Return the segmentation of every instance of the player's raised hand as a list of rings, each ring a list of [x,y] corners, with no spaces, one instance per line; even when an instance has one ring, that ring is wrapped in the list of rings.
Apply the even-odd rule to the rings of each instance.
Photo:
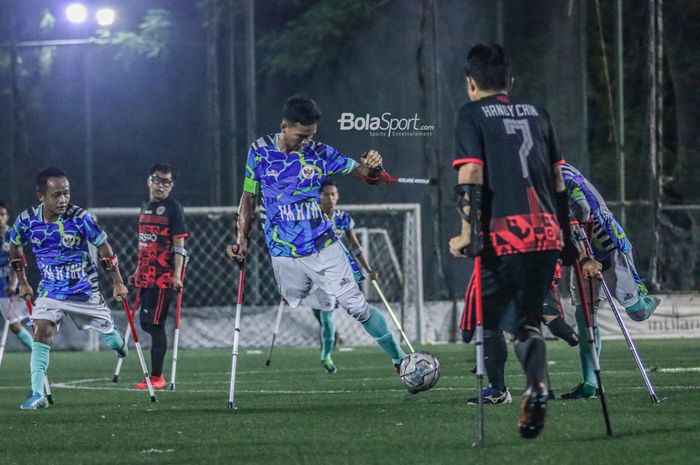
[[[360,161],[361,163],[368,168],[372,169],[381,168],[383,160],[379,152],[375,150],[371,149],[362,154]]]
[[[31,286],[27,283],[20,285],[18,294],[22,299],[31,301],[33,298],[33,290]]]
[[[124,283],[120,282],[114,285],[113,294],[114,299],[120,302],[124,299],[126,299],[128,295],[128,290]]]
[[[368,272],[368,276],[371,281],[376,281],[378,278],[378,272],[373,270]]]

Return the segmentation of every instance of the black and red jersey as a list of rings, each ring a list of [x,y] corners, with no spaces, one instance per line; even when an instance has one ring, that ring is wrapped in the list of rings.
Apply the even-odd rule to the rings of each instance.
[[[183,238],[188,235],[182,207],[178,202],[170,198],[157,202],[150,202],[143,206],[139,218],[139,233],[138,260],[136,274],[136,287],[145,288],[153,287],[166,288],[171,281],[174,270],[173,255],[173,241],[177,238]]]
[[[493,248],[497,256],[503,255],[560,249],[560,227],[556,218],[553,178],[553,166],[563,163],[554,129],[546,112],[530,103],[500,94],[465,104],[459,112],[456,128],[457,147],[453,167],[457,169],[467,163],[478,163],[484,166],[484,185],[482,199],[482,218],[484,246]]]

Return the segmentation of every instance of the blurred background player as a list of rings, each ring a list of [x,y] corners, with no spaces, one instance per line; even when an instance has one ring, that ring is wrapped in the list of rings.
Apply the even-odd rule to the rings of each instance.
[[[23,327],[22,322],[28,318],[25,304],[23,300],[19,298],[10,298],[17,294],[17,279],[14,272],[10,266],[10,248],[9,215],[6,203],[0,202],[0,313],[5,320],[9,322],[9,327],[12,332],[26,348],[31,351],[32,345],[32,335],[27,329]]]
[[[116,352],[119,357],[126,357],[127,351],[123,337],[115,330],[110,311],[99,289],[97,271],[89,252],[89,243],[96,247],[103,267],[109,274],[113,283],[113,297],[120,301],[127,296],[127,290],[120,275],[117,258],[107,240],[107,235],[97,224],[87,211],[70,203],[70,185],[66,173],[58,168],[52,167],[39,172],[36,181],[37,197],[41,203],[36,207],[24,211],[19,215],[10,231],[10,245],[11,264],[19,282],[19,297],[30,301],[34,293],[25,276],[26,261],[23,246],[31,244],[41,276],[32,318],[34,326],[34,336],[30,365],[32,389],[27,400],[19,407],[24,410],[48,407],[48,402],[43,393],[44,381],[49,363],[49,355],[54,336],[67,313],[79,329],[92,329],[97,331],[105,344]]]
[[[151,381],[154,389],[163,389],[166,385],[166,379],[163,373],[163,366],[167,348],[167,340],[165,326],[170,306],[177,298],[177,293],[183,288],[182,275],[184,260],[187,254],[185,247],[185,239],[188,235],[182,206],[170,196],[177,176],[175,169],[169,165],[157,162],[151,167],[147,181],[149,201],[143,205],[140,213],[138,231],[139,242],[136,272],[129,277],[129,284],[136,285],[138,297],[141,328],[151,335]],[[135,385],[136,389],[147,389],[147,383],[145,379]]]
[[[320,202],[322,211],[331,221],[337,238],[343,243],[349,253],[348,257],[357,283],[365,278],[356,264],[359,264],[367,273],[371,280],[377,279],[378,273],[372,270],[364,254],[353,228],[355,224],[349,213],[336,209],[339,198],[339,192],[336,184],[329,178],[322,184]],[[335,308],[335,299],[331,296],[327,295],[320,289],[316,289],[303,303],[312,307],[313,311],[321,326],[321,340],[322,348],[321,361],[326,371],[330,374],[337,372],[331,356],[333,348],[339,336],[336,330],[332,310],[321,310],[319,303],[331,299]]]
[[[568,225],[568,208],[565,188],[559,167],[563,163],[552,123],[544,110],[525,101],[507,96],[513,81],[510,60],[501,46],[492,43],[476,45],[469,51],[465,68],[465,83],[470,102],[463,106],[458,115],[456,131],[457,146],[453,166],[458,172],[458,184],[455,188],[461,221],[461,234],[451,239],[449,245],[451,253],[456,257],[481,256],[483,315],[485,353],[508,349],[500,345],[499,333],[504,329],[516,337],[515,351],[527,377],[527,388],[521,404],[522,412],[518,424],[521,436],[525,438],[535,438],[544,426],[547,402],[546,375],[546,346],[540,330],[544,300],[562,246],[560,239],[562,230],[568,240],[569,230],[559,225]],[[462,322],[462,329],[471,330],[474,323],[468,307]],[[467,290],[468,301],[474,304],[474,282],[473,278]],[[513,301],[512,311],[507,311]]]
[[[625,309],[628,316],[635,321],[644,321],[652,315],[660,302],[657,297],[649,296],[647,288],[636,271],[632,255],[632,246],[622,227],[610,210],[596,188],[571,164],[565,163],[561,168],[568,195],[571,212],[578,223],[588,230],[587,234],[593,250],[593,258],[602,265],[602,274],[613,295]],[[580,344],[579,349],[583,381],[561,397],[565,399],[582,399],[595,397],[597,386],[592,355],[586,344]],[[586,330],[583,313],[575,277],[572,272],[570,283],[572,302],[576,307],[576,319],[580,338],[586,340]],[[591,280],[596,308],[600,301],[600,281]],[[600,335],[596,324],[596,352],[601,350]]]
[[[315,286],[336,300],[339,306],[359,322],[389,356],[396,370],[405,355],[392,334],[382,313],[369,305],[354,279],[352,269],[343,247],[338,240],[332,223],[323,213],[319,204],[321,186],[330,174],[354,174],[370,184],[386,182],[386,172],[381,169],[382,158],[378,152],[370,150],[362,156],[358,163],[327,144],[313,141],[321,115],[315,101],[295,94],[286,101],[279,133],[262,137],[252,144],[248,154],[243,194],[240,201],[236,232],[237,245],[227,247],[227,255],[240,263],[244,261],[253,220],[257,195],[261,195],[266,212],[264,230],[275,276],[281,295],[292,308],[296,308]],[[326,301],[320,310],[332,310],[336,302]]]

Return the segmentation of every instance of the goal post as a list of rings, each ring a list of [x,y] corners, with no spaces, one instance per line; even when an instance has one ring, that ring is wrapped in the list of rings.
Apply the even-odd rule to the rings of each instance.
[[[238,207],[184,207],[185,217],[189,232],[186,245],[191,257],[186,278],[181,324],[180,348],[226,347],[230,343],[236,292],[236,268],[224,253],[226,245],[233,243],[232,218]],[[341,207],[354,218],[357,233],[370,264],[378,273],[382,290],[398,316],[408,336],[414,344],[421,344],[424,335],[423,306],[423,290],[420,203],[404,204],[346,204]],[[280,298],[273,272],[261,224],[256,222],[248,249],[243,312],[241,326],[241,347],[262,347],[269,343]],[[138,208],[94,208],[89,210],[108,235],[111,244],[120,259],[122,273],[127,276],[135,271],[138,243]],[[301,307],[297,310],[285,312],[283,325],[276,343],[280,345],[310,347],[318,345],[319,326],[309,308]],[[354,320],[341,309],[336,309],[336,322],[343,344],[347,346],[371,345],[373,341]],[[383,306],[373,287],[362,283],[362,287],[371,304],[383,310]],[[115,312],[117,323],[122,329],[121,313]],[[110,289],[110,285],[102,275],[103,289]]]

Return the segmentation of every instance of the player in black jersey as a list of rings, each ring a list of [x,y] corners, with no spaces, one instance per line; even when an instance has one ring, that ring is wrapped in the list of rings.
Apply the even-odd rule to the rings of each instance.
[[[149,191],[149,202],[143,205],[139,218],[139,239],[137,268],[135,273],[129,277],[129,283],[137,288],[141,328],[150,334],[152,339],[151,352],[151,383],[155,389],[163,389],[166,385],[166,380],[163,374],[163,364],[167,349],[167,341],[165,326],[169,308],[176,298],[183,285],[182,271],[186,254],[185,241],[188,233],[181,205],[170,196],[176,177],[176,171],[172,166],[158,162],[151,167],[147,183]],[[135,385],[136,389],[147,389],[147,384],[145,379]]]
[[[568,208],[565,187],[559,166],[563,163],[554,129],[546,112],[529,102],[508,96],[513,79],[509,59],[501,46],[494,44],[480,44],[469,50],[465,70],[467,91],[470,101],[460,109],[456,127],[457,147],[453,167],[458,170],[457,201],[462,221],[462,233],[450,240],[450,252],[457,257],[482,256],[482,274],[485,352],[489,354],[488,360],[496,361],[508,354],[504,339],[495,336],[504,329],[516,337],[515,351],[527,376],[527,390],[523,399],[519,425],[521,437],[530,438],[536,437],[544,426],[547,395],[545,384],[546,368],[546,346],[540,331],[543,304],[562,245],[562,232],[569,236],[568,228],[560,229],[560,224],[568,224]],[[468,335],[473,326],[474,282],[472,278],[467,293],[467,303],[461,325]],[[487,363],[486,370],[488,375],[491,363]]]

